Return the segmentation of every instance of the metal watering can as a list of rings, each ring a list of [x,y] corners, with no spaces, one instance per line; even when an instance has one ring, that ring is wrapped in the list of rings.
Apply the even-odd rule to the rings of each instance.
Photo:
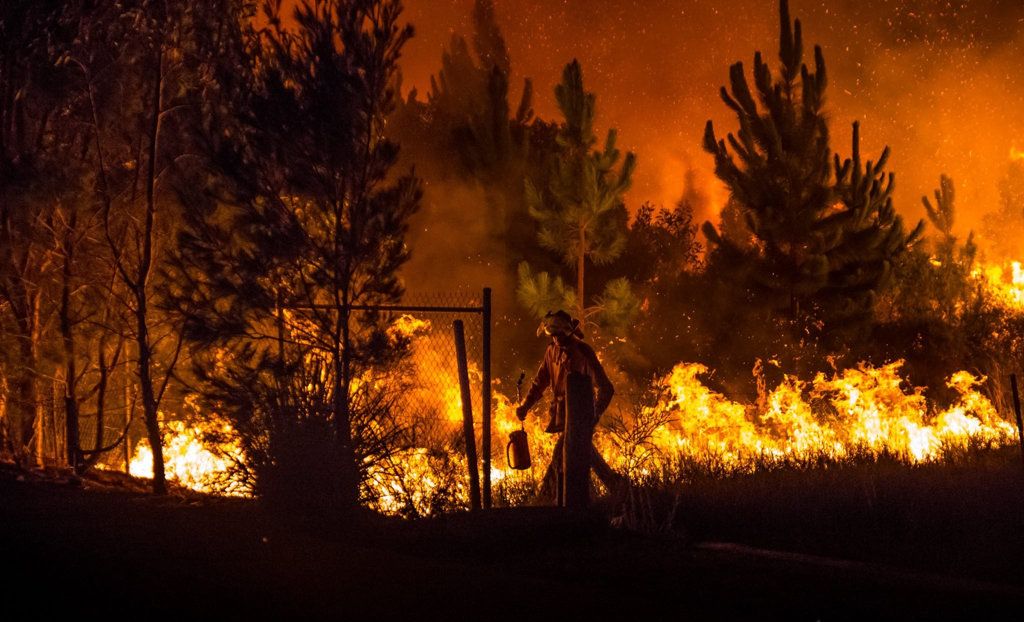
[[[509,468],[516,470],[525,470],[530,468],[532,464],[530,454],[527,434],[521,421],[521,429],[510,433],[508,443],[506,447],[506,458]],[[517,403],[521,403],[521,386],[525,376],[525,372],[522,372],[517,383]]]

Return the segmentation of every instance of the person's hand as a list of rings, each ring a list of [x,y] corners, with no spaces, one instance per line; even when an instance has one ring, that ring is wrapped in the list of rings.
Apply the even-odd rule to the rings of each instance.
[[[525,404],[520,404],[516,409],[515,413],[517,417],[520,421],[524,421],[528,413],[529,409]]]

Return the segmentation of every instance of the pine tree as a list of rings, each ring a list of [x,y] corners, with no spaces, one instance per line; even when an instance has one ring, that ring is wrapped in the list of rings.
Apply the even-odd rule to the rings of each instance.
[[[927,196],[921,197],[929,220],[940,234],[940,238],[936,241],[934,249],[936,257],[940,262],[959,261],[963,260],[969,268],[975,257],[977,250],[977,246],[974,242],[974,232],[970,232],[962,248],[957,248],[958,238],[953,232],[956,217],[955,192],[955,186],[952,178],[945,175],[940,175],[940,187],[934,191],[934,206]]]
[[[608,264],[620,256],[626,244],[627,217],[622,197],[630,185],[637,161],[633,153],[627,153],[623,159],[617,145],[617,131],[609,129],[602,149],[594,149],[597,139],[593,128],[596,112],[596,95],[584,89],[581,65],[575,60],[565,67],[562,81],[555,89],[556,99],[564,119],[557,133],[557,152],[554,157],[547,186],[540,189],[528,180],[526,184],[526,197],[531,215],[539,224],[538,240],[541,246],[559,255],[565,264],[575,271],[576,289],[563,288],[563,306],[569,306],[583,320],[598,319],[606,325],[621,324],[635,313],[638,305],[627,281],[619,278],[608,283],[602,296],[595,298],[596,305],[589,306],[585,288],[587,263]],[[534,276],[526,265],[520,268],[519,299],[538,316],[548,311],[557,291],[543,288],[542,283],[560,283],[557,278]]]
[[[931,270],[930,278],[927,284],[918,283],[909,285],[917,290],[917,294],[929,299],[933,307],[932,311],[945,320],[952,321],[972,291],[970,277],[978,250],[972,230],[961,246],[953,230],[956,215],[955,188],[952,178],[941,174],[939,188],[934,191],[934,205],[927,196],[921,197],[929,220],[939,233],[938,239],[933,240],[932,253],[928,264]]]
[[[893,174],[883,171],[888,155],[887,147],[877,162],[862,163],[859,150],[859,124],[854,124],[852,158],[842,162],[830,152],[827,118],[824,112],[826,69],[821,49],[816,45],[814,71],[804,65],[801,21],[790,22],[787,1],[780,4],[780,73],[776,79],[758,51],[754,57],[754,96],[740,62],[730,68],[730,89],[721,88],[722,100],[737,114],[740,130],[719,141],[710,120],[706,125],[704,148],[715,157],[715,174],[725,183],[755,242],[749,246],[723,236],[708,222],[702,227],[713,247],[719,265],[741,285],[779,309],[788,309],[788,317],[802,333],[819,324],[833,329],[871,314],[876,293],[886,284],[892,259],[920,234],[922,222],[908,235],[892,206]]]
[[[355,378],[396,350],[386,337],[386,319],[379,314],[356,314],[352,307],[397,302],[404,290],[396,272],[409,257],[403,238],[421,197],[417,178],[393,172],[399,146],[384,136],[384,122],[394,105],[397,60],[413,29],[399,23],[402,7],[398,0],[333,0],[300,4],[295,13],[296,27],[286,30],[271,11],[272,28],[258,39],[239,38],[214,70],[210,102],[199,120],[213,176],[192,195],[172,272],[174,286],[166,300],[183,318],[207,399],[228,408],[257,467],[257,492],[281,501],[325,506],[345,513],[357,504],[367,463],[360,433],[383,427],[377,411],[359,401],[367,388]]]
[[[509,91],[511,68],[511,59],[498,24],[492,0],[476,0],[474,6],[472,47],[462,36],[454,35],[442,58],[442,67],[437,77],[432,77],[428,105],[433,133],[439,133],[446,149],[457,155],[458,172],[465,177],[479,181],[486,197],[491,236],[507,245],[511,251],[522,236],[522,225],[526,212],[522,194],[530,153],[530,126],[533,120],[532,99],[532,81],[525,79],[515,115],[510,115]]]

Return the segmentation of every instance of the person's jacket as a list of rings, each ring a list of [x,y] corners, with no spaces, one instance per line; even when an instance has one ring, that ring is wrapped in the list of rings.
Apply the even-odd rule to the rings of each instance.
[[[565,420],[565,398],[568,376],[572,371],[588,375],[592,380],[596,390],[595,401],[595,425],[607,408],[614,394],[614,388],[593,349],[583,341],[574,338],[566,347],[559,346],[553,339],[546,351],[542,362],[524,402],[528,410],[541,399],[548,386],[553,390],[550,411],[550,419],[546,432],[560,432],[564,430]]]

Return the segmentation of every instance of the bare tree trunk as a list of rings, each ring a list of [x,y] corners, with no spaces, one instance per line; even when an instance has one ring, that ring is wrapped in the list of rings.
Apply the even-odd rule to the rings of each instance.
[[[67,440],[66,435],[61,437],[57,420],[57,405],[60,401],[57,396],[58,392],[58,384],[63,385],[63,382],[55,378],[50,381],[45,402],[42,406],[41,421],[48,421],[52,450],[51,457],[53,466],[57,467],[66,466]],[[40,440],[40,448],[44,447],[42,443],[45,439],[45,434]]]
[[[15,392],[14,409],[17,414],[12,419],[13,425],[11,431],[12,448],[19,462],[32,461],[32,454],[31,441],[36,428],[37,408],[39,400],[37,382],[35,375],[35,363],[34,348],[22,337],[23,341],[20,351],[21,356],[19,362],[21,368],[15,382]]]
[[[21,368],[16,383],[16,399],[15,404],[18,414],[12,432],[13,448],[17,460],[23,464],[40,465],[42,459],[41,446],[40,403],[37,374],[39,331],[39,294],[31,295],[26,294],[24,302],[26,307],[18,319],[21,334],[18,336],[20,357],[18,362]]]
[[[134,404],[134,396],[131,390],[131,384],[129,381],[129,375],[125,372],[124,397],[124,426],[126,430],[123,449],[124,465],[124,471],[126,475],[130,475],[131,452],[132,448],[130,427],[133,418]]]
[[[96,453],[86,465],[91,466],[97,462],[100,458],[99,450],[103,447],[105,439],[105,413],[107,392],[107,388],[109,377],[109,371],[106,365],[105,348],[105,344],[101,344],[98,362],[100,377],[96,388],[97,392],[96,403],[96,426],[93,446]]]
[[[61,302],[59,312],[59,321],[64,353],[64,403],[65,413],[66,457],[67,463],[75,473],[79,473],[81,465],[79,418],[78,384],[73,323],[71,316],[72,264],[74,257],[74,242],[72,238],[77,225],[77,210],[73,210],[69,219],[62,244],[63,257],[61,293]]]
[[[152,106],[152,120],[148,151],[147,194],[145,220],[141,250],[142,254],[134,289],[139,384],[142,400],[144,420],[153,457],[153,494],[163,495],[167,492],[160,425],[158,418],[158,402],[152,377],[152,366],[153,352],[149,334],[148,283],[153,261],[154,228],[156,211],[155,185],[156,181],[156,163],[161,120],[161,107],[163,88],[163,58],[162,51],[157,55],[156,64],[157,71]]]
[[[336,432],[340,464],[339,471],[340,499],[343,509],[354,508],[359,502],[359,481],[351,429],[350,396],[351,352],[350,315],[348,294],[346,290],[338,314],[338,320],[340,331],[340,339],[336,342],[341,351],[339,356],[335,356],[335,412]]]
[[[111,448],[104,448],[105,434],[105,414],[107,399],[107,393],[111,370],[116,364],[119,358],[119,351],[115,352],[114,361],[108,365],[106,354],[107,346],[105,338],[101,338],[98,347],[98,371],[100,376],[95,388],[96,394],[96,425],[92,451],[82,453],[81,467],[83,471],[95,466],[102,458],[103,454]]]
[[[9,386],[4,370],[0,367],[0,457],[4,454],[9,442],[8,431],[10,424],[8,416]]]
[[[97,451],[103,446],[104,442],[105,414],[107,391],[110,371],[107,366],[106,355],[106,344],[101,340],[99,347],[98,361],[100,377],[97,387],[96,418],[96,431],[94,439],[94,447]]]
[[[147,309],[145,295],[135,298],[139,308],[136,313],[137,326],[138,372],[144,419],[148,440],[153,456],[153,492],[159,495],[166,494],[167,490],[162,448],[162,436],[158,416],[158,408],[151,375],[152,353],[149,342]]]
[[[359,479],[352,436],[350,404],[351,344],[351,274],[349,262],[343,243],[345,234],[344,221],[344,199],[334,202],[333,270],[334,282],[334,299],[337,311],[333,333],[334,385],[334,407],[335,433],[339,463],[339,501],[343,510],[354,509],[359,501]]]
[[[584,325],[585,301],[585,290],[584,292],[585,278],[586,240],[586,233],[584,223],[581,222],[579,228],[579,247],[577,261],[577,318],[580,322],[582,327]]]
[[[37,400],[34,406],[34,414],[33,418],[34,424],[32,448],[32,454],[35,459],[35,466],[40,467],[46,467],[44,438],[46,423],[45,417],[46,411],[42,402]],[[56,456],[56,432],[51,418],[51,428],[54,445],[54,453]]]

